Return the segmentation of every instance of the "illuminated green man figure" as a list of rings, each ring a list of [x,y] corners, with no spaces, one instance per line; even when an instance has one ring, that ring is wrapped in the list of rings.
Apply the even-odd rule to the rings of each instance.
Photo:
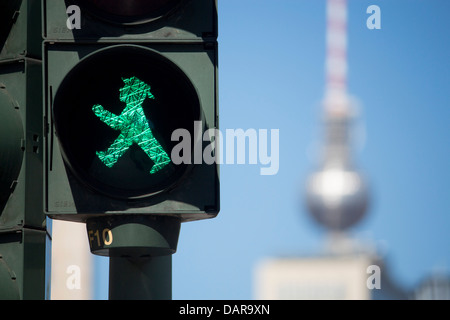
[[[150,91],[150,86],[135,77],[129,78],[121,78],[126,85],[120,91],[120,101],[125,102],[126,106],[120,115],[114,114],[106,110],[101,105],[95,104],[92,109],[97,117],[114,130],[120,130],[120,134],[117,138],[106,151],[95,152],[99,158],[107,167],[111,168],[128,149],[133,143],[137,144],[150,157],[154,164],[150,171],[150,174],[156,173],[169,163],[170,159],[166,152],[154,136],[144,113],[142,106],[143,101],[147,98],[156,99]]]

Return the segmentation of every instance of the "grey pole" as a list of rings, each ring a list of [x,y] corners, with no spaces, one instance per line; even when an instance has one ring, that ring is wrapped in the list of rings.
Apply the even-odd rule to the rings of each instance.
[[[109,300],[170,300],[172,296],[172,255],[176,250],[181,222],[179,218],[159,216],[139,215],[113,215],[88,219],[86,223],[91,252],[96,254],[110,257],[109,283]]]
[[[138,258],[110,257],[109,282],[109,300],[168,300],[172,299],[172,255],[161,256],[145,258]]]

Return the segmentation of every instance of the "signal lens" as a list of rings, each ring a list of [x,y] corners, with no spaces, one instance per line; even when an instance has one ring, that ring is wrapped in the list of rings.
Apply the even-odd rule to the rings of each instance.
[[[170,188],[187,172],[188,164],[175,165],[170,158],[171,150],[179,141],[171,141],[172,132],[180,128],[188,130],[194,138],[194,121],[201,120],[200,104],[196,90],[186,75],[173,62],[152,50],[143,47],[131,45],[119,45],[97,51],[83,59],[64,79],[55,96],[53,110],[55,127],[66,163],[74,175],[94,189],[111,197],[128,199],[147,197]]]

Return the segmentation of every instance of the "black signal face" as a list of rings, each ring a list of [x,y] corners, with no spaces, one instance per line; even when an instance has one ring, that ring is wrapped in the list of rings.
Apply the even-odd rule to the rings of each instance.
[[[63,152],[64,160],[75,176],[92,188],[111,197],[118,198],[133,199],[147,197],[166,190],[178,182],[188,170],[188,164],[175,165],[171,159],[171,151],[178,141],[171,141],[172,133],[178,129],[188,130],[193,138],[193,122],[201,119],[200,104],[196,90],[189,79],[180,68],[168,59],[150,49],[133,45],[118,45],[94,52],[82,60],[66,75],[55,96],[53,107],[55,129]]]

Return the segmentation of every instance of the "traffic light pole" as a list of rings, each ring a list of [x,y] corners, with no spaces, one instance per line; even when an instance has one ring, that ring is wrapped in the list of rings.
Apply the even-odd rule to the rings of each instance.
[[[166,216],[144,215],[109,215],[88,219],[86,223],[91,253],[110,257],[109,294],[109,300],[139,300],[143,299],[160,300],[170,300],[172,296],[172,255],[176,250],[181,222],[179,218]]]
[[[138,258],[110,257],[109,283],[109,300],[168,300],[172,299],[172,255],[154,257],[144,258]]]

